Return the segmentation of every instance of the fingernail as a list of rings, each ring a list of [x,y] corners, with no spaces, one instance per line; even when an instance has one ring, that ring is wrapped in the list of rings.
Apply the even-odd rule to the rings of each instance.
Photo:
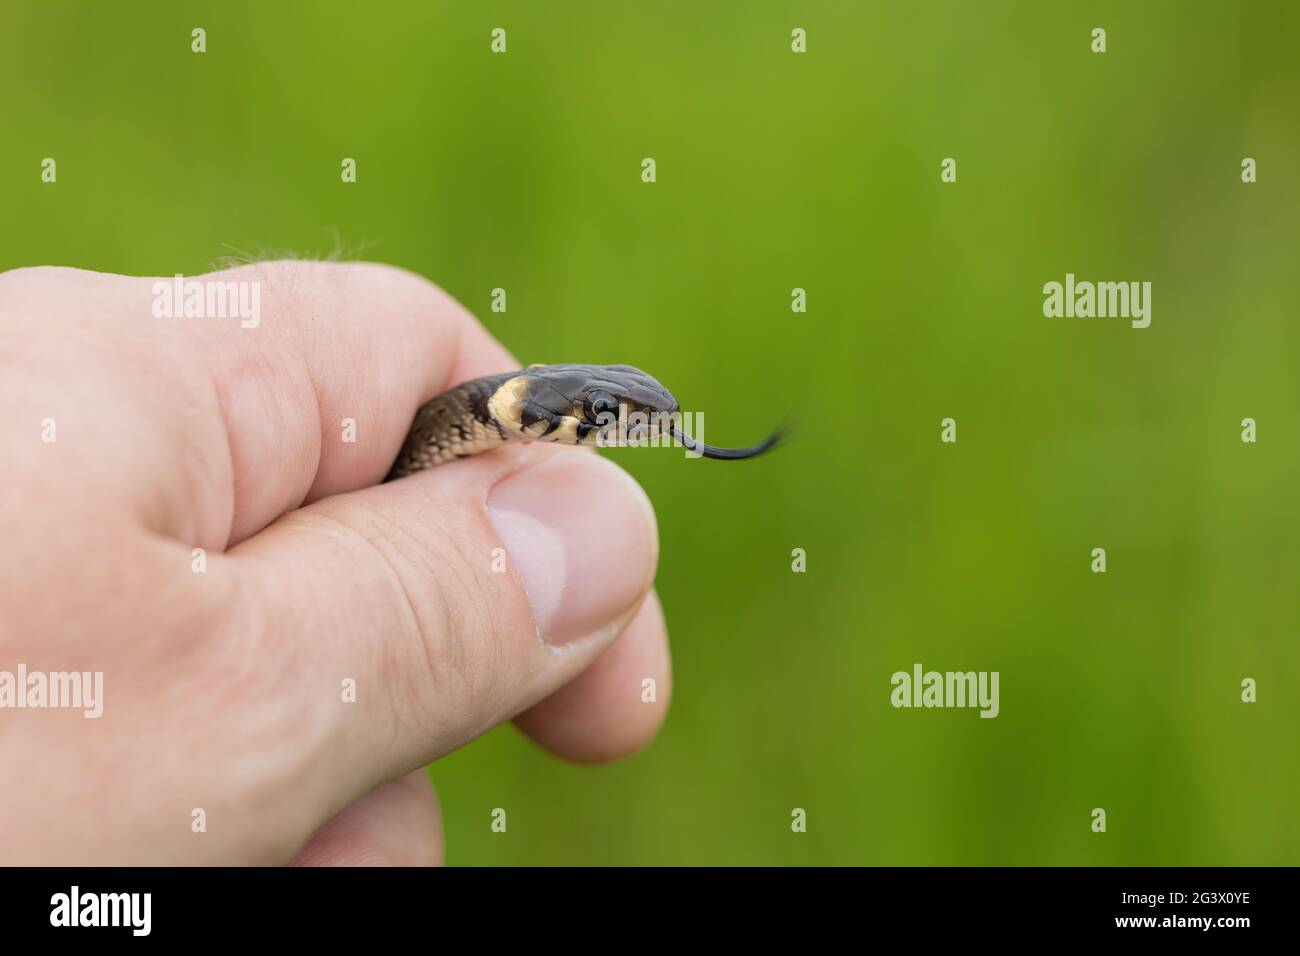
[[[487,503],[489,517],[525,590],[539,635],[550,644],[564,644],[610,628],[634,607],[651,586],[657,559],[657,532],[651,503],[636,482],[619,467],[591,453],[571,452],[552,455],[500,481],[490,492]]]

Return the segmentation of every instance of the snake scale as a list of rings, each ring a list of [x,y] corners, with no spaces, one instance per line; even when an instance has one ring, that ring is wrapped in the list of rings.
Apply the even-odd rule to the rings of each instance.
[[[749,459],[771,448],[780,438],[776,433],[757,445],[735,449],[710,446],[687,435],[680,427],[681,413],[675,397],[650,375],[629,365],[533,365],[521,370],[476,378],[451,388],[420,406],[401,450],[386,480],[392,480],[450,461],[494,449],[509,441],[541,441],[578,445],[610,444],[628,436],[628,421],[640,430],[630,436],[644,439],[671,438],[699,456],[717,459]]]

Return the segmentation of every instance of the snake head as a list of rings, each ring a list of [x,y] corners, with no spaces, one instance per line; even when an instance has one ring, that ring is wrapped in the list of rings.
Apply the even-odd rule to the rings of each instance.
[[[625,428],[638,438],[667,432],[669,420],[679,409],[676,399],[662,384],[641,370],[627,365],[537,365],[528,367],[506,380],[491,397],[488,407],[499,425],[516,437],[561,443],[591,445],[610,440],[612,429]],[[633,430],[643,428],[639,436]]]

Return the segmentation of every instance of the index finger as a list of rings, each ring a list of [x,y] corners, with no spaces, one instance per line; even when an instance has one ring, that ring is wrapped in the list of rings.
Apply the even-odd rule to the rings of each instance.
[[[259,308],[256,321],[232,319],[195,326],[217,397],[229,445],[233,500],[228,545],[239,542],[305,502],[371,485],[383,478],[396,455],[419,405],[454,383],[518,365],[467,310],[427,280],[397,268],[375,264],[290,261],[259,263],[201,277],[201,282],[252,282]]]

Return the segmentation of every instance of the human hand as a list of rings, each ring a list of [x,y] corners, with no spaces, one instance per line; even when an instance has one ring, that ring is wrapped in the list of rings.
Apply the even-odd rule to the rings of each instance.
[[[381,482],[419,405],[455,382],[519,366],[463,308],[421,278],[382,265],[258,263],[199,280],[256,283],[260,319],[155,316],[155,281],[48,267],[0,273],[0,435],[6,464],[0,510],[0,764],[11,770],[0,792],[0,862],[106,864],[435,863],[443,857],[438,807],[422,766],[509,719],[555,754],[581,761],[612,759],[645,745],[662,720],[671,690],[665,628],[652,586],[658,540],[650,503],[629,475],[588,450],[517,444],[386,484]],[[82,707],[32,707],[32,674],[103,672],[101,694],[88,676]],[[656,681],[656,702],[641,700],[645,678]]]

